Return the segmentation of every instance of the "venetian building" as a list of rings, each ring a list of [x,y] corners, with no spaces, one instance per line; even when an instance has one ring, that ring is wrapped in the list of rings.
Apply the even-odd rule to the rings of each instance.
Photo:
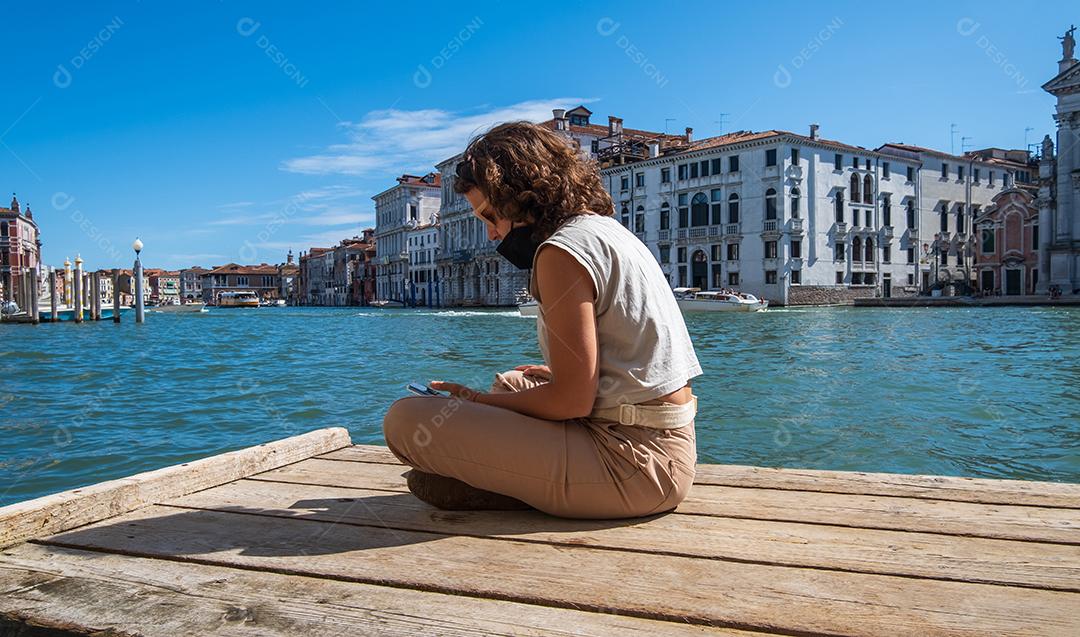
[[[15,301],[22,308],[28,306],[28,292],[25,288],[25,273],[40,270],[40,243],[39,230],[28,205],[24,213],[14,194],[9,208],[0,206],[0,301]]]
[[[395,300],[404,302],[408,298],[409,260],[407,245],[408,232],[418,226],[434,223],[440,213],[440,174],[433,172],[423,176],[405,174],[398,178],[396,185],[374,196],[376,222],[374,236],[376,251],[376,295],[379,300]]]
[[[1080,213],[1077,208],[1080,201],[1080,64],[1074,56],[1074,26],[1059,38],[1062,43],[1062,57],[1058,64],[1058,74],[1041,87],[1058,99],[1054,116],[1058,126],[1056,157],[1051,139],[1044,139],[1039,175],[1044,181],[1036,203],[1039,209],[1040,226],[1043,230],[1040,235],[1040,269],[1045,275],[1040,277],[1036,290],[1040,294],[1048,291],[1049,286],[1057,285],[1064,294],[1077,293],[1080,289]]]
[[[1039,269],[1039,209],[1035,206],[1032,194],[1024,188],[1012,187],[995,196],[991,205],[975,219],[978,243],[975,255],[978,289],[985,294],[1021,295],[1034,293],[1038,285]]]

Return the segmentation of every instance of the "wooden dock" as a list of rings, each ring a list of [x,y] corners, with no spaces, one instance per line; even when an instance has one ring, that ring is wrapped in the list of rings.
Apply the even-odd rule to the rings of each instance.
[[[1080,484],[701,465],[689,496],[674,513],[633,520],[582,521],[555,518],[536,512],[447,512],[423,504],[406,490],[403,466],[383,447],[352,444],[344,428],[322,430],[210,458],[0,508],[0,635],[765,635],[1080,635]]]

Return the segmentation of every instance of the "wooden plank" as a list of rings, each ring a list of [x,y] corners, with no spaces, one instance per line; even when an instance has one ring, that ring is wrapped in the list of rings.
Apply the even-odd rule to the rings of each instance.
[[[1080,592],[1080,549],[1064,545],[877,530],[691,515],[664,515],[629,524],[555,518],[536,511],[441,511],[405,493],[302,484],[270,483],[248,478],[162,503],[167,505],[216,510],[258,509],[259,514],[375,526],[387,528],[628,550],[717,559],[962,581],[994,583]]]
[[[404,637],[426,634],[454,636],[495,635],[675,635],[680,637],[729,636],[755,637],[756,633],[683,624],[390,587],[134,557],[24,544],[0,554],[0,635],[6,619],[11,625],[31,625],[94,634],[108,630],[130,634],[167,637],[179,635],[362,635]]]
[[[0,548],[124,513],[146,505],[245,477],[351,444],[348,430],[339,427],[316,430],[300,435],[184,463],[0,507]]]
[[[253,515],[258,509],[230,512],[179,509],[155,504],[117,518],[34,542],[136,555],[394,586],[671,621],[777,632],[858,635],[1075,635],[1080,633],[1080,594],[1015,587],[741,563],[663,555],[458,536]]]
[[[910,498],[730,487],[695,484],[677,509],[678,513],[905,531],[1017,540],[1080,544],[1080,510],[1006,505],[991,505]],[[332,486],[397,490],[407,490],[402,474],[407,468],[401,465],[335,461],[312,458],[302,463],[262,473],[253,478]]]
[[[839,493],[906,497],[993,504],[1031,505],[1053,507],[1080,508],[1080,484],[1068,483],[944,476],[773,468],[719,464],[698,464],[695,484]],[[390,464],[401,464],[386,447],[374,445],[355,445],[317,456],[323,459]]]

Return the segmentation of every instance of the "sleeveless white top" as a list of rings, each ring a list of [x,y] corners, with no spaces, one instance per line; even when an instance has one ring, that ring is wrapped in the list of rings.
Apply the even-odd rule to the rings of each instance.
[[[679,307],[658,262],[643,242],[611,216],[584,214],[569,218],[542,245],[554,245],[572,255],[588,272],[596,290],[595,312],[597,329],[600,380],[594,408],[641,403],[676,391],[702,372]],[[550,363],[543,304],[536,281],[535,256],[529,292],[540,304],[537,326],[539,347],[546,363]]]

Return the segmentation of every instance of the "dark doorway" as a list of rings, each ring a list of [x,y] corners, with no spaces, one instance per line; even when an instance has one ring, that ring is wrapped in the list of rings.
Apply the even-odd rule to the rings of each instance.
[[[884,298],[891,298],[891,274],[887,273],[883,275],[882,284],[882,293]]]
[[[1021,282],[1021,271],[1017,269],[1010,269],[1005,271],[1006,273],[1006,287],[1005,294],[1010,295],[1019,295],[1022,293]]]
[[[981,281],[980,288],[985,293],[992,293],[994,289],[994,272],[991,270],[986,270],[981,273]]]
[[[704,290],[708,290],[708,264],[706,255],[703,251],[699,250],[692,255],[692,269],[691,273],[692,279],[692,283],[691,287],[696,287]]]

